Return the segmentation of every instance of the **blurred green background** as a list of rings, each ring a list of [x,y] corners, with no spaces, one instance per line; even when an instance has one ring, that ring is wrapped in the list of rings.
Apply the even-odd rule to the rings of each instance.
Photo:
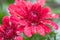
[[[8,9],[7,11],[9,4],[15,3],[14,2],[14,0],[0,0],[0,25],[2,23],[2,19],[5,15],[9,15],[8,13]],[[47,0],[46,5],[50,7],[51,7],[52,11],[55,13],[60,14],[60,0]],[[60,29],[60,19],[54,19],[54,20],[59,26],[59,30],[55,31],[58,32],[57,37],[56,36],[57,40],[60,40],[60,31],[59,33]],[[33,1],[34,3],[34,0],[30,0]],[[26,40],[27,40],[27,39],[26,38]]]

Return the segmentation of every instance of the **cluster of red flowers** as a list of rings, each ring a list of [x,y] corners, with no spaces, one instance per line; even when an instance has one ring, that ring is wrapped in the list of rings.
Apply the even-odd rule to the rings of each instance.
[[[21,33],[24,33],[27,37],[32,37],[32,35],[37,33],[40,34],[41,36],[44,36],[52,31],[51,30],[49,26],[52,26],[53,28],[58,29],[58,27],[57,24],[56,24],[51,20],[52,18],[58,18],[58,15],[57,14],[52,14],[52,13],[49,7],[43,7],[45,3],[46,0],[36,0],[36,2],[34,4],[29,1],[28,2],[24,0],[15,0],[15,3],[14,4],[10,4],[10,6],[8,7],[9,12],[11,15],[8,17],[8,16],[5,16],[2,21],[3,22],[2,25],[0,25],[0,40],[23,40],[22,36],[21,36]],[[48,25],[50,25],[48,26]]]

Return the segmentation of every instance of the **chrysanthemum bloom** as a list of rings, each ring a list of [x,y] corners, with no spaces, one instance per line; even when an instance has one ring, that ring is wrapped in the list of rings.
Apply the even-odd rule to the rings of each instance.
[[[10,21],[18,25],[16,26],[20,28],[19,29],[17,33],[20,32],[22,33],[23,32],[26,36],[31,37],[32,35],[37,33],[43,36],[46,36],[44,35],[51,32],[50,26],[51,26],[56,29],[58,29],[58,28],[57,24],[52,21],[51,19],[56,18],[58,18],[58,15],[56,14],[52,14],[52,12],[50,8],[46,6],[45,8],[44,5],[46,0],[36,0],[36,2],[34,4],[29,1],[30,2],[28,2],[24,0],[15,0],[15,4],[11,4],[8,9],[9,9],[9,13],[11,14]],[[49,25],[49,26],[48,27],[48,25]]]
[[[0,40],[23,40],[22,36],[17,34],[17,30],[19,30],[17,28],[19,27],[15,27],[17,26],[13,23],[11,21],[11,24],[8,16],[5,16],[2,21],[3,23],[4,24],[0,25]]]

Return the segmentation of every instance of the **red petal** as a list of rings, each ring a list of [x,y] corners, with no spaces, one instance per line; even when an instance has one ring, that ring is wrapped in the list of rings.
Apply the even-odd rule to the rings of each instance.
[[[20,18],[17,17],[13,15],[14,16],[10,16],[10,19],[11,23],[15,24],[13,23],[18,24],[19,24],[20,19],[19,21]]]
[[[25,27],[24,29],[24,33],[27,37],[31,37],[32,35],[31,31],[31,27]]]
[[[4,27],[0,25],[0,31],[4,32],[4,29],[3,31]]]
[[[48,18],[45,16],[47,16],[50,11],[51,11],[49,7],[44,7],[46,8],[42,8],[41,13],[42,14],[41,18]]]
[[[10,17],[6,16],[4,17],[3,17],[2,21],[4,25],[7,25],[5,26],[9,25],[9,18]]]
[[[45,36],[45,30],[44,29],[40,24],[37,29],[37,31],[41,36]]]
[[[2,36],[1,38],[0,36],[0,40],[3,40]]]
[[[22,33],[24,30],[24,26],[20,26],[18,27],[17,28],[17,33],[16,31],[17,35],[21,35],[19,34]]]
[[[41,7],[38,3],[34,3],[36,4],[32,5],[31,11],[35,11],[40,12],[41,11]]]
[[[36,26],[32,26],[31,28],[32,30],[32,34],[36,34],[37,32],[37,27]]]
[[[51,32],[50,28],[43,24],[40,24],[44,29],[46,33],[50,33]]]
[[[48,7],[43,8],[41,12],[44,14],[46,14],[52,10],[47,6]]]
[[[26,26],[27,24],[28,23],[24,20],[21,20],[19,21],[20,25]]]

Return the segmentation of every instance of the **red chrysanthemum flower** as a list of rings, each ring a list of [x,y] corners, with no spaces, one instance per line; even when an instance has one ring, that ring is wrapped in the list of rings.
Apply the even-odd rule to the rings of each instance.
[[[0,25],[0,40],[23,40],[23,39],[20,34],[19,36],[17,33],[18,27],[16,27],[16,24],[11,22],[12,21],[10,21],[8,16],[5,16],[2,21],[3,23],[4,24]]]
[[[33,34],[38,33],[43,36],[45,36],[46,33],[50,33],[51,31],[50,27],[46,25],[49,25],[56,29],[58,29],[57,23],[56,25],[53,21],[50,20],[53,18],[58,18],[58,15],[56,14],[52,14],[51,9],[48,7],[43,7],[44,3],[45,5],[45,0],[36,0],[36,1],[33,5],[30,1],[28,2],[27,2],[23,0],[15,0],[15,4],[11,4],[8,9],[9,9],[10,15],[11,13],[10,21],[18,25],[16,26],[20,28],[17,28],[20,30],[17,30],[21,33],[22,31],[26,36],[31,37]]]

